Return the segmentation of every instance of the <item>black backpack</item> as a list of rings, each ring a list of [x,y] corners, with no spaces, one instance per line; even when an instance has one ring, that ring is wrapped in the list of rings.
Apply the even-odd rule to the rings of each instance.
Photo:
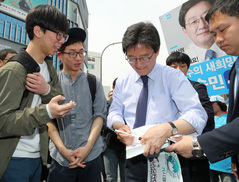
[[[94,114],[93,104],[95,99],[96,87],[96,76],[92,74],[88,73],[87,72],[87,76],[90,92],[91,92],[92,104],[92,114]]]
[[[95,99],[96,87],[96,76],[92,74],[88,73],[87,72],[87,77],[88,81],[91,94],[92,99],[92,103],[93,103]]]

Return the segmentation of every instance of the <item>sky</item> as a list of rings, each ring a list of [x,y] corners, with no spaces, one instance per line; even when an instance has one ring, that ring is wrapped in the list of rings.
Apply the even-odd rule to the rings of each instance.
[[[165,42],[159,19],[159,17],[180,5],[187,0],[86,0],[89,14],[88,37],[88,51],[97,52],[102,55],[102,82],[104,86],[111,86],[114,79],[127,72],[133,70],[126,60],[122,50],[122,44],[117,42],[121,42],[124,34],[127,28],[131,25],[137,23],[141,21],[148,21],[154,24],[157,29],[158,29],[161,41],[161,45],[159,55],[157,59],[158,63],[165,65],[165,61],[168,55],[168,53]]]

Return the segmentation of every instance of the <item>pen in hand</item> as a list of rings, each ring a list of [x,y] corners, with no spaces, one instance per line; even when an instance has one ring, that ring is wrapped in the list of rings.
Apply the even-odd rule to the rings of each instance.
[[[134,134],[132,134],[122,131],[116,129],[115,132],[121,133],[133,136],[137,138],[139,139],[137,140],[139,140],[143,139],[139,136]]]

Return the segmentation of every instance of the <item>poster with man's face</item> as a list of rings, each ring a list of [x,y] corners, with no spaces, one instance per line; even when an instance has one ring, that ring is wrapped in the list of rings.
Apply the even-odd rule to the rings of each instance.
[[[228,93],[228,74],[235,60],[235,57],[229,56],[217,46],[215,42],[214,37],[210,32],[210,28],[209,24],[205,19],[208,12],[212,6],[212,0],[189,0],[167,13],[159,17],[166,43],[167,48],[169,53],[176,52],[181,52],[185,53],[189,56],[191,60],[191,64],[187,75],[189,79],[203,83],[207,86],[209,95],[216,95]]]

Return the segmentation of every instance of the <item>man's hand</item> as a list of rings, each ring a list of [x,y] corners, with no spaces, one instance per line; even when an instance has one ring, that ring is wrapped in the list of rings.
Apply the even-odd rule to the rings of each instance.
[[[193,156],[192,153],[193,148],[192,139],[194,137],[190,136],[183,136],[179,137],[173,137],[173,139],[177,142],[167,147],[165,150],[169,151],[173,151],[182,156],[186,158],[189,158]]]
[[[77,167],[81,167],[83,168],[85,167],[84,163],[85,165],[85,160],[91,151],[90,147],[87,146],[87,143],[84,147],[80,147],[74,151],[73,156],[78,160],[74,160],[76,161],[70,163],[69,166],[70,169],[75,168],[77,165]]]
[[[171,126],[167,123],[164,123],[157,125],[151,128],[143,135],[140,143],[143,144],[145,144],[145,149],[143,154],[147,157],[149,154],[151,155],[159,153],[161,148],[165,142],[168,137],[170,137],[171,133]]]
[[[60,153],[61,153],[64,158],[70,163],[74,162],[78,159],[74,156],[74,151],[70,149],[68,149],[64,147],[64,149],[61,149]]]
[[[49,90],[49,86],[46,82],[43,76],[39,73],[34,73],[32,74],[27,74],[26,81],[26,88],[30,91],[37,94],[42,95],[47,94]]]
[[[84,168],[86,167],[85,162],[84,160],[82,163],[81,156],[79,154],[74,151],[70,150],[71,152],[65,157],[64,155],[64,157],[69,161],[70,165],[69,163],[69,168],[71,169],[79,167]],[[66,157],[67,157],[68,157],[67,159]]]
[[[231,165],[232,171],[235,177],[239,180],[239,178],[237,172],[237,168],[236,164],[232,162]]]
[[[60,118],[65,116],[75,105],[76,104],[72,101],[71,101],[68,103],[63,105],[59,105],[58,102],[58,101],[65,100],[65,97],[64,97],[60,95],[53,97],[49,103],[48,105],[49,107],[50,112],[53,118]]]
[[[85,162],[81,162],[81,158],[79,154],[74,151],[70,149],[67,149],[65,146],[61,148],[60,151],[61,155],[70,163],[69,166],[70,170],[71,169],[79,167],[85,168],[86,167]]]
[[[134,141],[134,138],[136,138],[130,135],[125,134],[117,132],[116,131],[117,137],[118,139],[127,146],[130,145],[132,145]],[[131,132],[131,131],[128,125],[124,125],[119,128],[118,129],[118,130],[123,131],[130,134]]]

